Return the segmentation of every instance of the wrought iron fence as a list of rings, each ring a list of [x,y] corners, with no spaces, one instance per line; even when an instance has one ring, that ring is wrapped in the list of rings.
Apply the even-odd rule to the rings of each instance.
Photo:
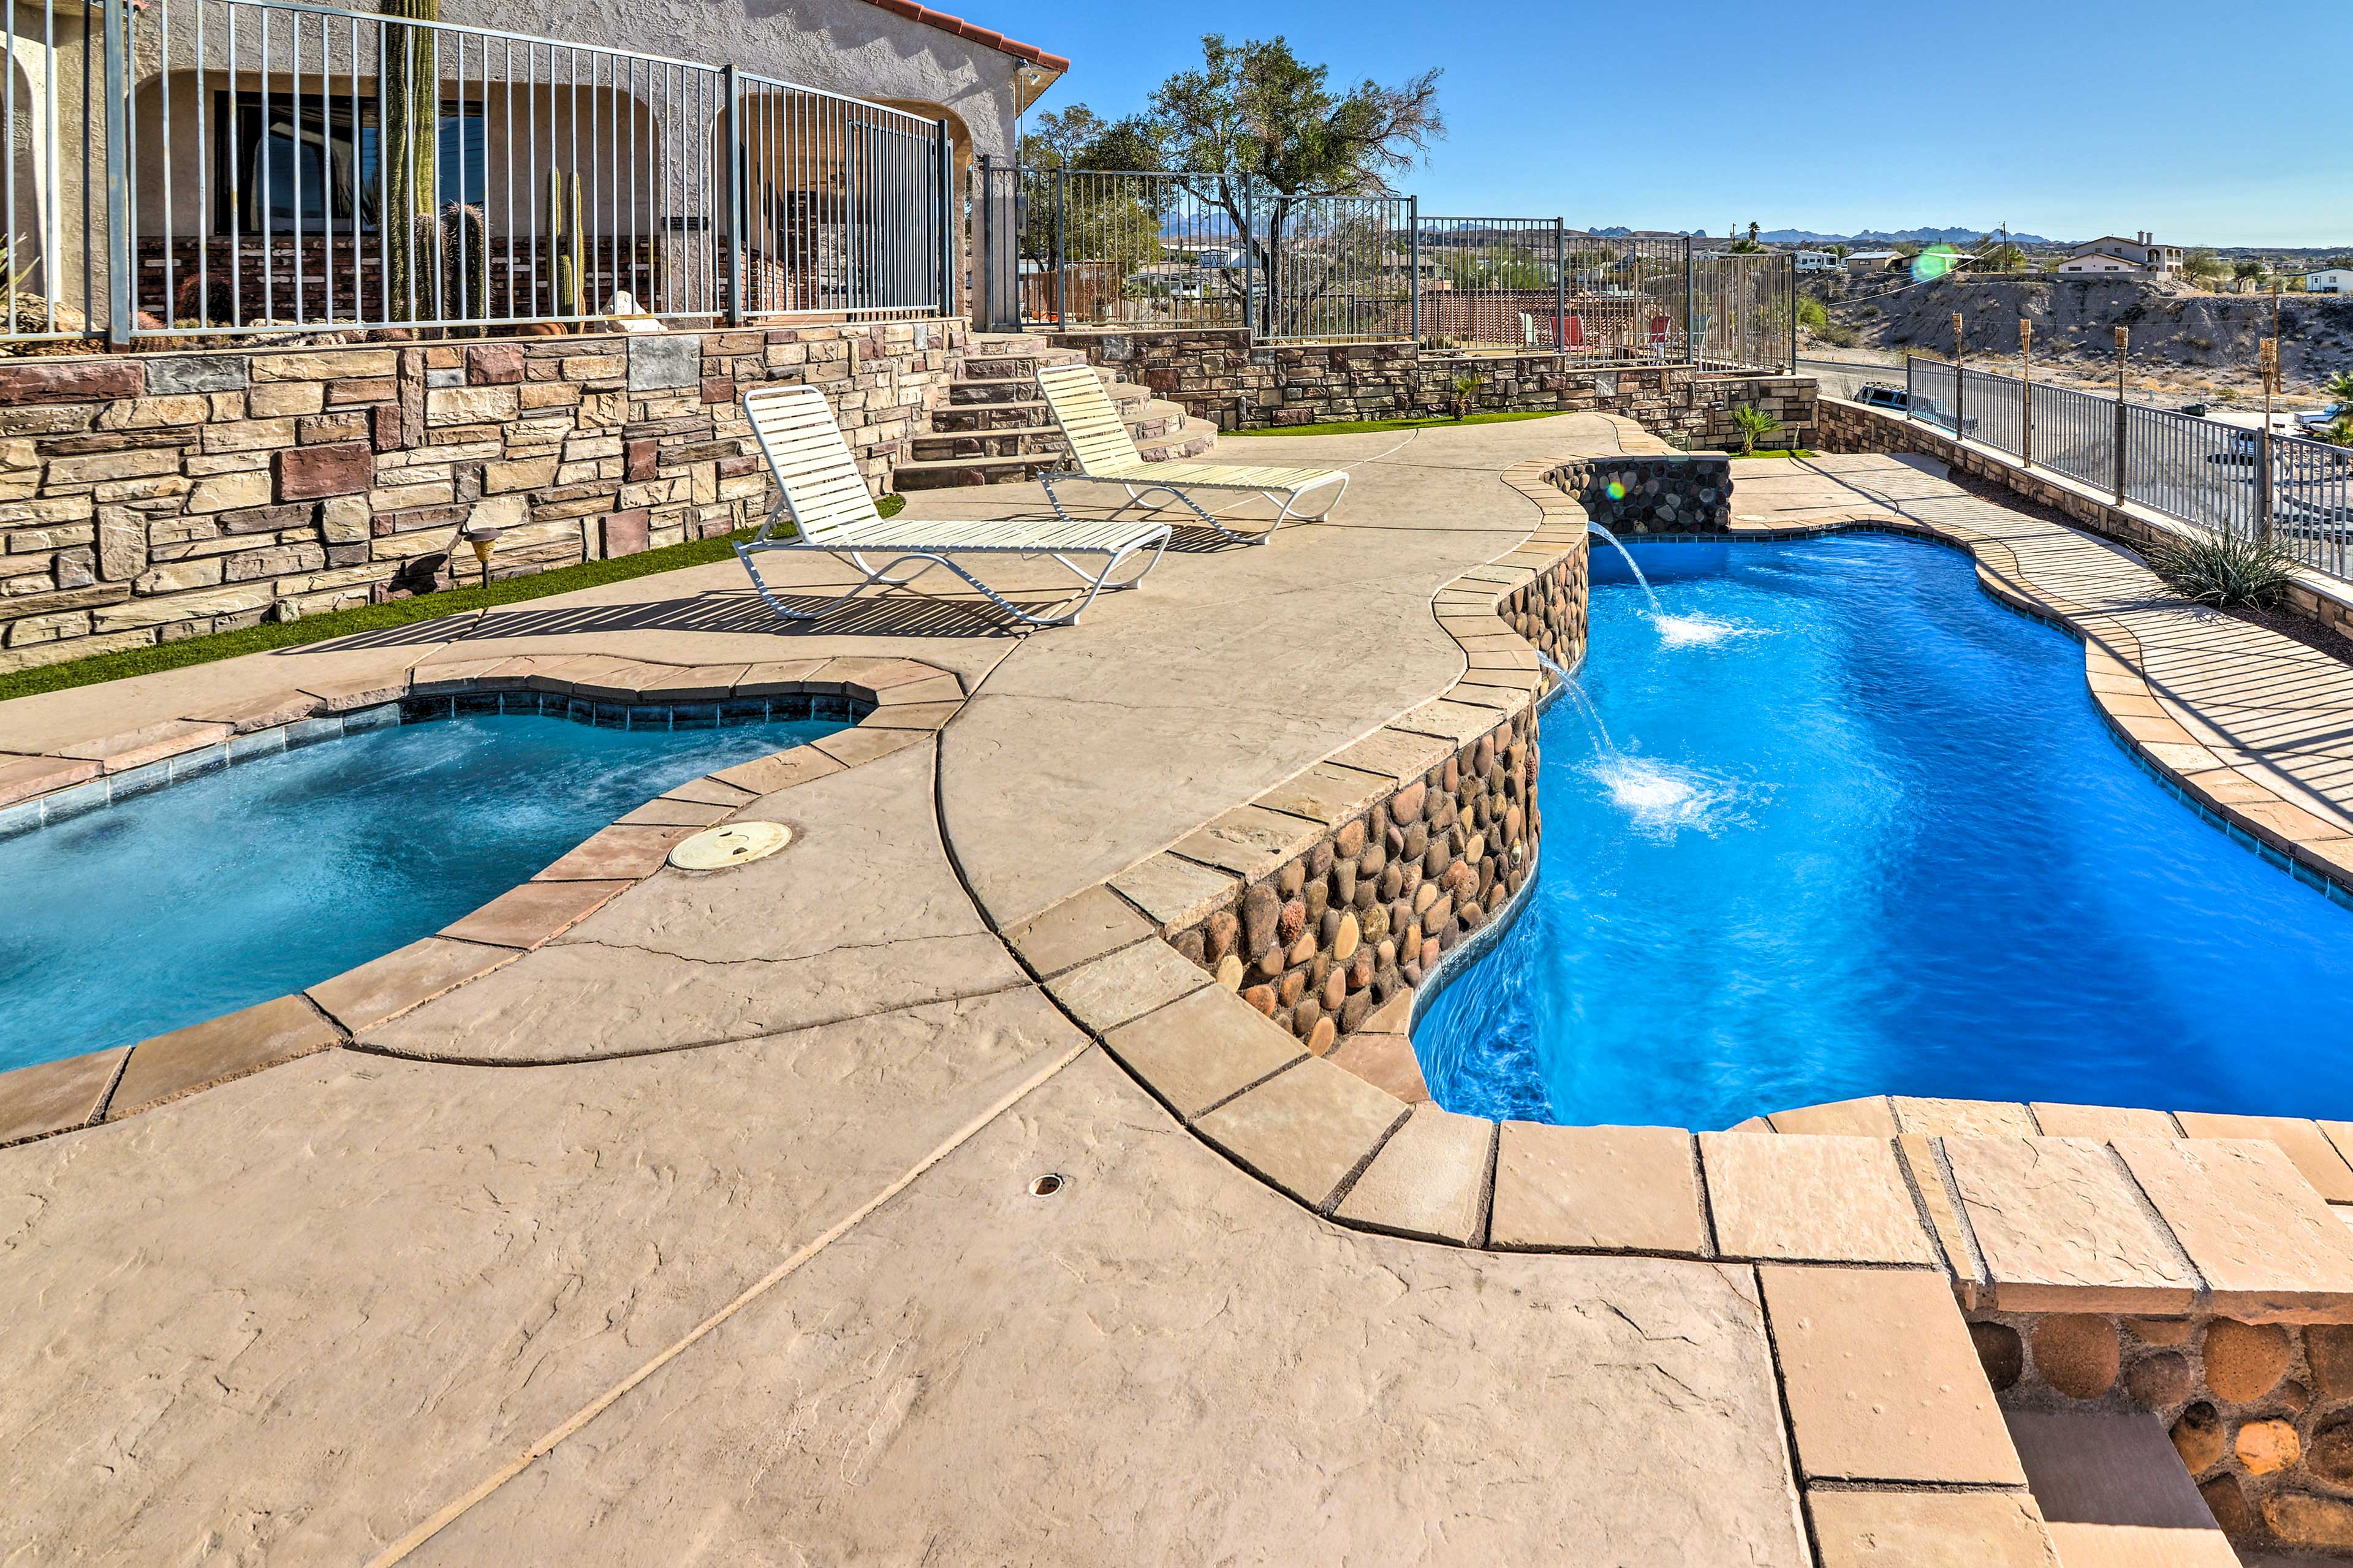
[[[2218,531],[2267,536],[2308,566],[2345,577],[2353,563],[2353,449],[2056,386],[1907,356],[1906,417],[1981,443],[2180,521]]]
[[[17,156],[5,174],[13,310],[5,337],[108,335],[112,341],[389,327],[473,328],[634,317],[746,319],[812,312],[870,320],[949,312],[954,298],[951,156],[946,123],[718,65],[449,23],[417,21],[288,0],[103,0],[83,17],[46,0],[37,31],[16,27],[5,109]],[[31,169],[31,226],[19,164]]]
[[[1565,228],[1559,219],[1454,217],[1417,214],[1412,240],[1411,268],[1420,298],[1414,335],[1422,347],[1556,352],[1569,340]]]
[[[2304,563],[2339,577],[2353,577],[2353,450],[2301,437],[2273,436],[2269,442],[2272,512],[2269,527],[2272,538]]]
[[[982,325],[996,328],[1244,327],[1262,342],[1411,342],[1430,351],[1542,353],[1598,368],[1693,365],[1726,372],[1793,368],[1796,296],[1793,258],[1780,254],[1698,258],[1686,236],[1598,236],[1567,227],[1561,218],[1425,216],[1413,196],[1285,195],[1260,177],[1185,173],[1059,170],[997,163],[980,159],[972,195]]]
[[[1244,323],[1251,255],[1242,237],[1246,218],[1239,182],[1162,173],[1046,169],[1001,163],[983,155],[975,165],[974,185],[984,289],[1008,307],[1003,323],[1061,329],[1238,327]]]
[[[1692,268],[1691,331],[1695,344],[1692,362],[1705,368],[1730,371],[1794,367],[1797,297],[1794,255],[1767,252],[1695,257]]]
[[[2116,469],[2116,427],[2115,402],[2091,395],[2038,383],[2031,385],[2030,400],[2031,420],[2026,436],[2027,451],[2021,455],[2086,484],[2112,485]]]
[[[1250,317],[1255,335],[1263,342],[1371,342],[1409,340],[1419,291],[1413,272],[1413,201],[1408,197],[1345,195],[1285,195],[1254,181],[1244,187],[1247,244],[1251,254]]]

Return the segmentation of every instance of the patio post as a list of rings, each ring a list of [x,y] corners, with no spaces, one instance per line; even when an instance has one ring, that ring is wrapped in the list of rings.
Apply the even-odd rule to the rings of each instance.
[[[135,279],[129,205],[129,158],[126,91],[126,31],[131,16],[125,0],[103,0],[103,76],[105,109],[109,321],[108,341],[112,347],[127,347],[132,339]]]
[[[1555,345],[1556,353],[1566,359],[1566,269],[1565,221],[1557,215],[1554,220],[1554,256],[1556,280]]]
[[[723,66],[723,142],[728,158],[726,208],[727,321],[732,327],[744,321],[744,260],[743,252],[744,154],[740,137],[739,119],[741,94],[736,65],[730,63]]]

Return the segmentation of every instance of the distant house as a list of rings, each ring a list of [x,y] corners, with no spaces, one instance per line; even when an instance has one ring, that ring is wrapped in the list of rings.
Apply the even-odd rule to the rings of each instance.
[[[1795,252],[1795,269],[1801,272],[1826,272],[1839,270],[1840,262],[1830,251],[1801,249]]]
[[[1850,272],[1863,273],[1885,271],[1905,259],[1901,253],[1890,250],[1852,252],[1845,259],[1845,266]]]
[[[2353,294],[2353,268],[2329,268],[2313,271],[2304,275],[2306,292],[2322,293]]]
[[[2180,271],[2184,256],[2180,247],[2158,245],[2150,233],[2144,231],[2130,238],[2109,235],[2074,246],[2070,259],[2058,267],[2061,273],[2085,274],[2150,272],[2162,274]]]

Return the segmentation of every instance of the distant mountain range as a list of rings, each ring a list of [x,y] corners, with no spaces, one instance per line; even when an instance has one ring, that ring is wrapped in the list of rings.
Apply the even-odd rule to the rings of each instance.
[[[1796,229],[1778,229],[1760,232],[1760,240],[1778,244],[1814,244],[1884,245],[1901,241],[1925,245],[1936,243],[1972,244],[1992,232],[1985,229],[1955,226],[1943,228],[1921,227],[1898,231],[1868,230],[1851,235],[1820,233]],[[2011,242],[2028,246],[2049,246],[2072,243],[2053,240],[2031,233],[2013,232],[2009,237]]]
[[[1783,245],[1821,245],[1841,243],[1852,246],[1889,245],[1899,241],[1925,245],[1936,243],[1974,244],[1989,231],[1956,226],[1943,228],[1923,227],[1899,231],[1868,230],[1850,235],[1784,228],[1761,231],[1757,237],[1762,242]],[[1601,237],[1621,237],[1639,233],[1673,233],[1681,231],[1638,231],[1620,226],[1592,228],[1584,232]],[[2011,233],[2010,241],[2026,246],[2049,246],[2068,244],[2029,233]],[[1689,231],[1694,237],[1714,237],[1706,230]]]

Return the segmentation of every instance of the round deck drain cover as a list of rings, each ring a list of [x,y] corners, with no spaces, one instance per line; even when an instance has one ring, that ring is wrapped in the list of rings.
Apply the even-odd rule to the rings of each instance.
[[[691,870],[712,870],[758,860],[783,849],[792,839],[791,829],[776,822],[751,821],[714,826],[694,834],[673,847],[668,858],[671,866]]]

